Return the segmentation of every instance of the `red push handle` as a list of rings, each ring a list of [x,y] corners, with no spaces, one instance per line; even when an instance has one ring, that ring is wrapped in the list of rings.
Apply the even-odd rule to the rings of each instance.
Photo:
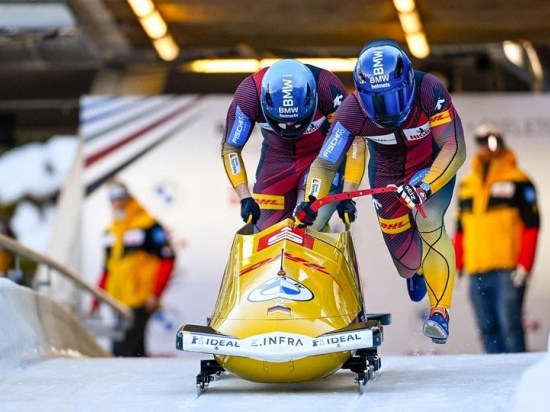
[[[375,194],[385,193],[392,192],[396,192],[397,187],[391,186],[386,187],[366,189],[335,194],[329,195],[318,199],[311,204],[310,207],[312,211],[317,211],[324,205],[348,199]],[[304,217],[305,213],[301,216]]]
[[[344,192],[336,194],[328,195],[322,198],[315,200],[310,206],[311,210],[315,212],[319,210],[324,205],[348,199],[375,194],[397,192],[397,186],[386,186],[388,187],[373,188],[354,191]],[[425,218],[427,216],[422,206],[418,205],[416,208],[422,217]],[[301,211],[295,218],[300,221],[305,217],[305,211]]]

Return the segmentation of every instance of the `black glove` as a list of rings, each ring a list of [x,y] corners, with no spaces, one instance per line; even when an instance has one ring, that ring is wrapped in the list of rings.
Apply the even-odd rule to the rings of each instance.
[[[316,201],[316,197],[312,195],[308,196],[309,201],[305,201],[296,206],[294,213],[294,216],[298,218],[298,226],[301,227],[308,226],[312,225],[317,217],[317,211],[313,211],[310,207],[312,203]]]
[[[341,218],[344,223],[350,223],[355,221],[357,217],[357,213],[356,204],[352,199],[345,199],[337,204],[336,209],[340,218]],[[346,213],[348,217],[346,218]]]
[[[251,223],[256,224],[260,217],[261,211],[259,206],[257,202],[251,197],[247,197],[240,200],[241,206],[241,216],[244,222],[248,223],[250,217],[252,218]]]

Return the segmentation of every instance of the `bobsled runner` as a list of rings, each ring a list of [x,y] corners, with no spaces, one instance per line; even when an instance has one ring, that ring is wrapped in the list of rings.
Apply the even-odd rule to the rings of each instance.
[[[289,218],[258,233],[250,222],[236,233],[215,306],[207,325],[184,324],[177,333],[176,346],[178,350],[212,354],[212,359],[201,360],[201,368],[196,381],[199,394],[215,377],[227,372],[250,381],[268,383],[291,383],[309,381],[327,376],[341,369],[348,369],[356,374],[355,380],[361,392],[382,364],[376,349],[383,343],[383,326],[391,324],[391,314],[369,314],[365,313],[356,257],[349,223],[340,233],[326,233],[299,227]],[[396,191],[392,187],[341,193],[316,200],[310,207],[315,210],[328,203],[386,191]]]

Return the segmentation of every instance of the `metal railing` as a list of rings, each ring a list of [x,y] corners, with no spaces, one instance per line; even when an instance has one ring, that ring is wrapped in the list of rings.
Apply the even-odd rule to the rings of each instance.
[[[114,299],[103,290],[90,283],[77,272],[69,267],[58,262],[21,244],[15,240],[5,235],[0,234],[0,248],[7,250],[17,255],[19,255],[36,262],[45,265],[49,268],[54,270],[74,282],[80,288],[90,293],[101,302],[109,306],[130,326],[133,322],[133,313],[127,306]]]

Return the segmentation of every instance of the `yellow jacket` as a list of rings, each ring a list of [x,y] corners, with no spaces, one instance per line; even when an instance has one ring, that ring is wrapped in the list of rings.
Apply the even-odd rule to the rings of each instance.
[[[115,220],[105,232],[105,270],[102,285],[109,294],[123,303],[133,308],[143,306],[151,294],[159,297],[166,284],[173,267],[174,253],[168,242],[166,233],[156,220],[145,211],[138,202],[132,199],[126,209],[126,216],[120,220]],[[162,262],[169,262],[168,266]]]
[[[514,269],[521,264],[529,273],[533,265],[540,222],[535,189],[528,176],[517,167],[515,154],[508,149],[504,149],[504,153],[498,158],[492,160],[484,178],[484,168],[478,156],[473,157],[471,172],[461,182],[458,189],[457,230],[454,239],[457,269],[465,268],[468,273],[475,274],[498,269]]]

